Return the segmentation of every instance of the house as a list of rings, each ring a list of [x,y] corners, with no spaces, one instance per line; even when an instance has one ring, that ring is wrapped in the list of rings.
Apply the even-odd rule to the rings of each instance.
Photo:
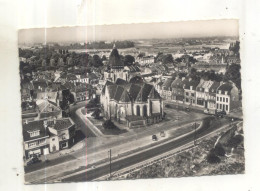
[[[162,85],[162,90],[160,95],[165,99],[167,100],[171,100],[172,98],[172,90],[171,85],[174,80],[173,78],[169,78],[165,80],[165,81]]]
[[[199,107],[204,108],[208,108],[208,100],[210,100],[210,95],[209,93],[210,89],[214,82],[209,80],[210,81],[206,81],[202,79],[201,79],[199,84],[198,85],[196,89],[196,105]]]
[[[41,155],[46,155],[52,152],[58,151],[69,147],[73,145],[74,141],[75,129],[75,123],[69,118],[57,119],[53,118],[55,119],[50,119],[40,120],[29,122],[23,124],[23,137],[24,155],[26,159],[30,158],[34,155],[40,156]]]
[[[217,90],[221,83],[219,82],[214,81],[210,88],[209,89],[209,96],[207,102],[208,100],[207,109],[211,110],[215,110],[217,109],[216,104],[216,96]]]
[[[185,102],[184,103],[188,105],[195,105],[196,101],[196,88],[199,83],[200,82],[196,80],[192,80],[190,77],[188,81],[187,79],[184,83],[184,98]]]
[[[223,110],[227,112],[228,113],[234,109],[235,109],[241,106],[241,101],[239,101],[239,93],[238,89],[234,84],[230,83],[224,83],[217,88],[216,99],[216,106],[218,110]]]
[[[184,103],[184,86],[183,88],[185,80],[184,76],[183,78],[181,78],[177,77],[172,83],[171,85],[172,91],[172,100],[176,102],[183,103]]]

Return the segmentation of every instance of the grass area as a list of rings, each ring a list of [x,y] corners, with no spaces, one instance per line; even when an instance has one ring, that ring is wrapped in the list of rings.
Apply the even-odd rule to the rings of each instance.
[[[221,133],[216,136],[200,141],[197,146],[191,149],[175,155],[172,157],[156,162],[151,165],[145,167],[124,176],[124,179],[154,178],[171,177],[199,176],[206,175],[212,175],[235,174],[239,174],[244,173],[245,169],[245,165],[244,150],[243,142],[240,143],[238,147],[234,148],[232,155],[228,156],[224,156],[220,157],[220,162],[216,164],[211,164],[207,162],[207,156],[210,151],[213,147],[218,137],[224,135]],[[120,176],[119,179],[123,179]]]

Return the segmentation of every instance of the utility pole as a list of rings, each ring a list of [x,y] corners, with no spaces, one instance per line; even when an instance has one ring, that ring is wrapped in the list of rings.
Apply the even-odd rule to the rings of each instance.
[[[110,174],[109,178],[111,179],[111,157],[112,153],[111,152],[111,148],[108,152],[109,156],[109,164]]]
[[[194,128],[194,147],[196,144],[196,123],[195,121]]]

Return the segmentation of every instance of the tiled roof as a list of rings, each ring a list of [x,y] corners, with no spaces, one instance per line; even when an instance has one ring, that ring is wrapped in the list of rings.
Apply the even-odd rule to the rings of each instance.
[[[199,81],[194,80],[192,80],[188,81],[190,80],[185,80],[184,85],[184,89],[190,89],[191,85],[192,86],[192,90],[196,90],[196,86],[197,87],[199,83]]]
[[[125,89],[124,92],[123,92],[119,101],[122,102],[130,102],[131,100],[129,95],[127,91]]]
[[[56,123],[53,122],[55,121],[50,121],[48,122],[48,126],[55,129],[59,131],[60,130],[67,129],[73,125],[75,123],[69,118],[64,118],[62,119],[56,119]]]
[[[217,90],[220,85],[220,82],[214,82],[210,88],[209,91],[211,93],[216,93]]]
[[[171,86],[171,85],[174,80],[172,78],[168,78],[163,84],[164,85],[162,85],[165,90],[168,90]]]
[[[23,137],[24,141],[28,141],[49,136],[49,132],[48,129],[45,129],[43,123],[44,120],[40,120],[38,121],[34,121],[30,122],[27,124],[23,124]],[[40,132],[40,134],[38,136],[30,137],[30,134],[28,132],[35,131],[39,130]]]
[[[131,84],[131,88],[130,86],[128,93],[129,92],[130,97],[132,100],[136,100],[136,99],[141,88],[140,86],[135,84]]]
[[[144,84],[141,88],[140,92],[139,92],[137,97],[135,101],[137,101],[146,102],[148,98],[148,96],[150,93],[153,87],[153,86],[148,84]]]
[[[114,100],[119,101],[124,91],[124,88],[120,86],[117,85],[115,94],[114,95]]]
[[[220,86],[219,87],[217,90],[219,90],[217,91],[221,90],[221,94],[224,94],[226,90],[227,91],[229,95],[231,90],[232,90],[233,86],[231,84],[227,83],[226,83],[224,84],[223,84]]]
[[[116,82],[114,83],[117,85],[122,85],[123,86],[128,84],[128,82],[120,78],[117,78]]]
[[[181,80],[183,79],[177,78],[172,82],[171,87],[174,88],[183,88],[184,82]]]

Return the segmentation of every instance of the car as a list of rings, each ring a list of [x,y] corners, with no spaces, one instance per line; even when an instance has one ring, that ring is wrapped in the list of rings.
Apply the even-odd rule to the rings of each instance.
[[[152,135],[152,139],[153,141],[157,141],[158,139],[156,135]]]
[[[161,137],[165,137],[165,132],[163,131],[161,131],[160,134]]]
[[[41,162],[41,160],[37,157],[33,157],[27,162],[27,166],[29,166],[33,164]]]
[[[206,114],[213,115],[217,114],[216,113],[216,110],[209,109],[205,109],[203,112]]]
[[[219,117],[223,118],[226,114],[226,111],[222,110],[223,111],[218,111],[216,112],[216,116]]]

